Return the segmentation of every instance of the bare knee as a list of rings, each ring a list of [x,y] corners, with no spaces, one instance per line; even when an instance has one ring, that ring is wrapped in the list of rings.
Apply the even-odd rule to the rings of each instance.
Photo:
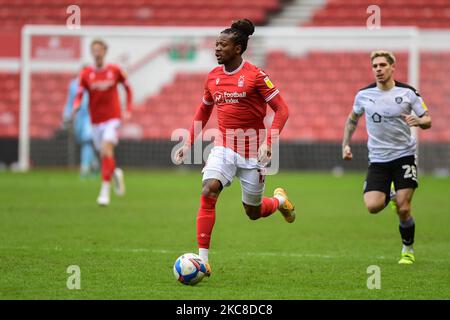
[[[114,144],[110,142],[106,141],[102,143],[101,154],[103,156],[109,157],[113,157],[114,155]]]
[[[364,195],[364,199],[365,205],[369,213],[374,214],[375,214],[383,210],[386,204],[385,201],[386,201],[385,194],[377,191],[371,191],[373,192],[368,192]]]
[[[366,202],[366,207],[369,213],[374,214],[376,214],[381,211],[385,206],[383,202],[382,204],[375,202]]]
[[[408,204],[404,204],[400,206],[399,205],[397,209],[397,213],[399,216],[400,220],[404,221],[408,219],[410,215],[411,211],[411,206]]]
[[[260,206],[251,206],[244,203],[243,204],[244,208],[248,217],[252,220],[256,220],[260,218],[261,216],[261,210]]]
[[[256,220],[260,218],[260,215],[251,214],[248,212],[246,212],[250,220]]]
[[[401,189],[397,191],[396,201],[397,207],[397,213],[401,221],[405,221],[409,219],[411,215],[411,206],[412,198],[414,193],[414,189]]]
[[[223,187],[222,186],[221,182],[218,180],[213,179],[209,179],[209,180],[204,181],[201,194],[204,196],[209,197],[218,197],[219,194]]]

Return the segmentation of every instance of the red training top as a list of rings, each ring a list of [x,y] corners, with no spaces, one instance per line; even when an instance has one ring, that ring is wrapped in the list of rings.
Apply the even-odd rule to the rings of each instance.
[[[127,97],[127,110],[131,111],[132,92],[125,75],[117,65],[111,64],[107,64],[102,68],[98,69],[92,66],[88,66],[81,71],[80,78],[80,84],[74,104],[75,109],[79,107],[82,96],[84,90],[87,90],[89,94],[89,108],[92,124],[98,124],[113,119],[121,119],[121,109],[117,87],[117,83],[122,83],[126,91]]]

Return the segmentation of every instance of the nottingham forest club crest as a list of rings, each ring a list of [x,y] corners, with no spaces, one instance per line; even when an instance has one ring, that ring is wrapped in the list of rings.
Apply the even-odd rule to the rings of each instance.
[[[238,87],[242,87],[240,88],[244,87],[244,82],[245,78],[244,75],[241,75],[238,80]]]

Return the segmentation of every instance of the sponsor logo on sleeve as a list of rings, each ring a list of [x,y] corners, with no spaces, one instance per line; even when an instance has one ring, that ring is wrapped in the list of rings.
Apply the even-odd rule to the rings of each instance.
[[[422,99],[421,104],[424,109],[424,110],[428,111],[428,108],[424,101]]]
[[[264,79],[265,84],[266,82],[267,87],[271,89],[275,87],[274,86],[272,82],[271,81],[267,75]]]

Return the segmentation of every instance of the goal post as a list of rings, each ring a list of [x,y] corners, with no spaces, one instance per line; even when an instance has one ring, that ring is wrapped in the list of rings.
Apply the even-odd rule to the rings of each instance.
[[[129,78],[137,93],[138,103],[144,103],[149,96],[156,94],[169,83],[177,72],[207,73],[211,68],[217,65],[214,56],[214,40],[224,27],[149,27],[83,26],[79,29],[69,29],[64,26],[36,25],[27,25],[22,28],[21,43],[20,103],[19,158],[19,170],[26,171],[30,169],[30,160],[33,156],[30,152],[31,137],[30,122],[37,122],[41,120],[29,118],[32,107],[31,94],[36,88],[31,75],[43,72],[50,75],[65,72],[76,74],[83,63],[90,62],[89,49],[89,42],[94,38],[100,37],[112,43],[105,61],[125,64],[124,69],[130,71]],[[301,56],[313,51],[319,51],[336,53],[361,52],[367,53],[367,59],[366,74],[370,72],[369,53],[373,50],[384,49],[406,53],[408,57],[406,81],[414,87],[419,88],[420,70],[420,31],[415,28],[404,27],[400,28],[388,27],[377,30],[350,27],[338,28],[262,27],[258,27],[249,42],[249,48],[243,57],[263,68],[271,66],[271,52],[283,51],[287,56]],[[195,57],[186,58],[182,61],[169,57],[168,46],[172,47],[188,39],[196,49]],[[44,50],[39,51],[36,44],[44,37],[46,42],[53,37],[70,38],[77,39],[73,55],[68,54],[63,45],[51,44]],[[62,57],[53,57],[51,53],[52,45],[60,52]],[[298,69],[299,83],[304,70]],[[302,139],[301,134],[297,138],[291,132],[293,139]],[[201,99],[201,88],[196,94]],[[145,83],[151,78],[151,85]],[[161,51],[168,53],[162,57]],[[357,92],[351,92],[352,97]],[[351,105],[347,105],[350,112]]]

